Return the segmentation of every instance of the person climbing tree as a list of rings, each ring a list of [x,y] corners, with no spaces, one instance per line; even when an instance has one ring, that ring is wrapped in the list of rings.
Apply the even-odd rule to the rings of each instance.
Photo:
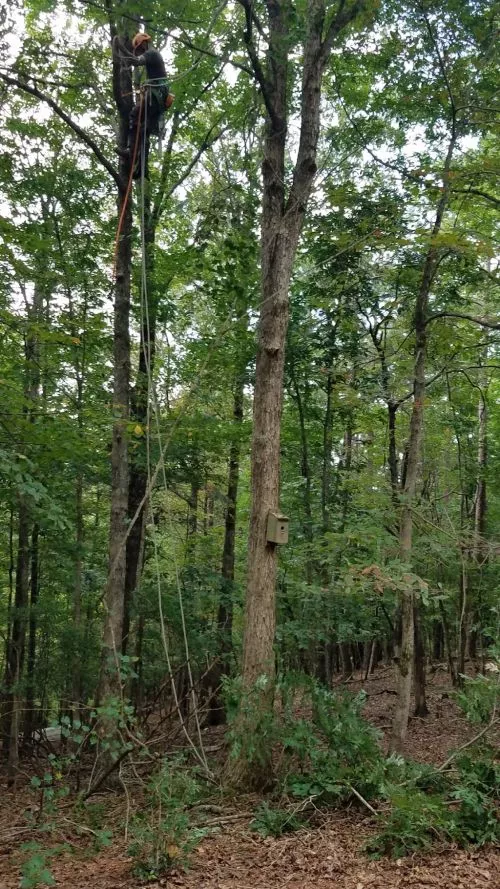
[[[174,97],[170,92],[163,58],[160,52],[151,46],[151,38],[147,33],[139,32],[134,37],[132,41],[133,55],[127,54],[127,60],[137,68],[134,77],[134,85],[138,94],[138,98],[130,116],[129,143],[129,149],[133,157],[137,136],[137,128],[140,127],[140,138],[141,150],[136,152],[133,178],[138,179],[141,174],[141,157],[142,145],[144,152],[144,174],[148,175],[149,141],[151,135],[160,136],[162,128],[162,122],[165,112],[172,104]],[[146,137],[143,142],[144,125],[146,130]],[[141,71],[141,67],[145,69],[145,74]]]

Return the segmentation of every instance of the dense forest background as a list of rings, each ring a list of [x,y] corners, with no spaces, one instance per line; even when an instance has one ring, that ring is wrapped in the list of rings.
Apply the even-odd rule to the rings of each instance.
[[[7,781],[15,784],[38,731],[61,722],[70,745],[94,757],[87,792],[105,785],[128,756],[153,738],[181,736],[199,770],[214,779],[203,741],[206,726],[230,723],[230,754],[223,767],[224,781],[261,790],[268,786],[274,762],[273,713],[307,683],[316,713],[328,708],[349,732],[345,698],[324,698],[361,671],[366,679],[380,665],[395,665],[387,746],[404,754],[409,716],[426,717],[428,668],[444,670],[460,696],[470,692],[487,725],[495,726],[500,527],[500,324],[498,320],[498,10],[487,0],[230,1],[10,0],[0,14],[0,474],[0,729]],[[132,186],[127,141],[133,93],[129,55],[132,35],[144,27],[164,56],[176,103],[167,114],[162,145],[153,139],[149,171]],[[273,543],[269,515],[288,528],[288,543]]]

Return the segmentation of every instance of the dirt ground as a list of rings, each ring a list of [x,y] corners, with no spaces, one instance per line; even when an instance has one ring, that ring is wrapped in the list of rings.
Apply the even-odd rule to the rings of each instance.
[[[467,850],[434,847],[432,852],[398,860],[372,861],[362,851],[363,844],[375,832],[374,819],[367,811],[350,809],[319,816],[311,827],[280,839],[262,838],[250,831],[249,826],[257,800],[246,797],[229,802],[219,818],[210,818],[217,833],[205,838],[192,857],[191,867],[187,873],[173,873],[166,879],[146,884],[153,887],[172,886],[187,889],[356,889],[500,889],[500,849]],[[126,854],[127,842],[121,830],[115,829],[112,846],[97,854],[92,850],[85,834],[79,836],[69,807],[49,837],[33,831],[27,823],[27,814],[34,803],[28,789],[9,792],[0,775],[0,889],[17,889],[20,885],[20,864],[27,854],[19,849],[24,842],[36,840],[42,845],[70,843],[74,851],[55,856],[49,864],[57,886],[66,889],[136,889],[145,884],[131,875],[131,861]],[[429,674],[428,701],[431,713],[426,719],[411,719],[406,753],[416,760],[442,763],[450,751],[473,737],[477,730],[466,722],[450,696],[446,672],[439,671]],[[391,668],[379,670],[366,684],[361,677],[354,677],[348,685],[354,691],[363,686],[369,695],[364,714],[385,733],[389,729],[395,699]],[[120,825],[124,820],[126,800],[103,794],[98,799],[106,809],[110,823]],[[218,738],[208,731],[207,745]]]

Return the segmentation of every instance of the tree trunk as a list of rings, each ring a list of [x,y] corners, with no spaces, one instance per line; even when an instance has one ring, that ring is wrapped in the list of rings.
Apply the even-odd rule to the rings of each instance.
[[[26,630],[28,621],[30,562],[30,535],[32,527],[31,511],[27,498],[21,495],[17,498],[19,503],[18,522],[18,547],[17,552],[14,609],[12,619],[12,631],[8,649],[9,656],[6,664],[5,679],[6,695],[4,728],[4,744],[8,754],[8,782],[14,783],[17,771],[23,695],[21,686],[25,656]],[[23,414],[28,423],[34,423],[36,419],[35,407],[39,398],[40,376],[40,348],[38,328],[42,316],[43,302],[43,290],[38,279],[35,282],[32,305],[27,304],[27,329],[25,339],[24,389],[25,399]],[[36,626],[33,637],[33,648],[35,643]],[[35,536],[36,545],[38,540],[38,529]]]
[[[396,431],[396,417],[398,406],[390,401],[387,406],[388,408],[388,436],[389,440],[388,447],[388,457],[392,499],[397,508],[399,508],[399,497],[398,493],[399,489],[398,459],[397,454]]]
[[[443,630],[442,623],[436,619],[433,624],[433,660],[437,662],[441,660],[443,656]]]
[[[26,673],[26,703],[24,725],[24,742],[29,744],[36,725],[35,704],[35,675],[37,620],[37,608],[39,589],[39,526],[35,524],[32,529],[31,544],[31,566],[30,589],[29,622],[28,651]]]
[[[136,424],[145,430],[148,423],[148,404],[151,396],[149,382],[153,377],[156,353],[157,299],[154,264],[155,226],[153,221],[149,193],[149,184],[145,183],[143,244],[144,258],[146,263],[145,278],[147,285],[147,292],[142,294],[142,313],[140,335],[139,362],[135,384],[131,398],[131,417]],[[137,450],[130,454],[128,505],[128,515],[131,520],[139,509],[139,515],[128,536],[126,548],[126,563],[124,613],[122,637],[122,652],[126,652],[130,627],[131,613],[134,593],[138,585],[140,573],[140,556],[143,546],[145,528],[147,479],[145,450],[147,446],[147,439],[145,435],[138,444]],[[155,429],[151,429],[149,434],[154,434]]]
[[[198,524],[199,488],[199,481],[197,467],[192,469],[193,474],[190,484],[190,489],[187,502],[188,506],[186,526],[186,539],[185,562],[188,576],[189,574],[189,568],[195,566],[195,558],[197,546]],[[193,468],[197,462],[193,461]]]
[[[485,531],[487,498],[486,500],[486,481],[485,474],[487,466],[487,405],[485,395],[481,393],[478,408],[478,438],[477,461],[477,475],[476,490],[474,508],[474,529],[473,558],[477,565],[480,558],[482,539]]]
[[[448,622],[443,603],[440,600],[439,605],[442,623],[442,627],[445,650],[447,657],[451,681],[454,687],[456,687],[458,683],[457,676],[457,672],[454,661]]]
[[[21,726],[21,711],[23,698],[21,686],[25,652],[26,631],[29,600],[30,540],[31,521],[29,509],[23,497],[19,499],[18,544],[16,566],[15,597],[9,660],[6,666],[5,686],[7,691],[5,729],[6,747],[8,755],[8,784],[14,784],[17,771],[19,748],[19,734]]]
[[[239,478],[239,469],[241,445],[241,427],[243,418],[245,373],[241,374],[235,388],[233,409],[234,433],[230,448],[226,514],[221,574],[221,589],[217,617],[217,625],[220,650],[215,664],[211,672],[210,680],[212,691],[207,723],[213,725],[226,723],[226,714],[223,695],[221,693],[221,684],[223,677],[229,677],[231,672],[234,573],[235,557],[236,512]]]
[[[341,642],[339,648],[342,667],[342,676],[343,680],[349,679],[353,673],[353,664],[350,644],[347,642]]]
[[[75,505],[75,519],[76,533],[75,537],[76,551],[74,570],[73,603],[74,651],[72,681],[72,698],[71,707],[73,720],[80,718],[80,708],[83,693],[82,680],[83,639],[82,628],[82,583],[83,561],[84,533],[83,508],[83,475],[79,471],[76,480]]]
[[[327,533],[330,529],[330,485],[333,441],[332,424],[332,401],[333,383],[332,372],[329,371],[326,384],[326,403],[323,424],[323,447],[322,470],[321,500],[322,514],[322,528],[323,534]],[[327,586],[329,582],[329,571],[325,565],[323,572],[323,581]]]
[[[8,665],[10,661],[11,655],[12,621],[15,590],[15,570],[16,566],[14,542],[15,532],[15,511],[11,505],[9,523],[9,562],[8,577],[9,589],[7,606],[6,627],[4,654],[4,658],[1,668],[4,677],[1,686],[0,709],[0,739],[3,751],[7,753],[9,734],[8,714],[11,705],[8,702],[9,689],[6,685]]]
[[[457,642],[458,651],[457,658],[457,683],[461,688],[464,683],[465,665],[469,608],[469,592],[468,588],[469,582],[468,568],[469,554],[466,547],[461,546],[460,579],[459,595],[458,599],[459,611]]]
[[[478,436],[477,459],[477,475],[474,508],[474,527],[473,531],[472,562],[474,582],[474,601],[469,605],[470,617],[468,624],[468,635],[467,644],[469,656],[475,662],[477,655],[477,630],[470,627],[474,619],[474,614],[480,604],[481,587],[480,578],[481,568],[487,560],[487,551],[484,547],[484,538],[486,526],[486,513],[487,507],[486,484],[487,456],[487,422],[488,418],[486,396],[481,390],[478,406]]]
[[[243,648],[243,687],[252,697],[252,716],[247,720],[240,711],[239,729],[246,737],[250,733],[258,740],[259,719],[270,716],[273,710],[275,670],[274,644],[275,622],[275,587],[277,564],[277,546],[267,541],[266,530],[268,511],[279,509],[280,437],[285,349],[289,312],[288,294],[294,260],[313,181],[317,170],[316,158],[320,126],[320,108],[322,77],[335,37],[356,15],[362,4],[355,4],[347,10],[342,7],[330,24],[324,42],[325,0],[309,0],[307,10],[308,31],[303,50],[300,139],[290,192],[286,200],[285,156],[287,141],[290,5],[274,0],[267,0],[268,46],[265,70],[261,66],[252,36],[253,12],[250,0],[243,0],[246,16],[245,41],[267,111],[262,164],[263,192],[261,232],[261,309],[259,323],[254,399],[254,420],[251,465],[251,508],[248,553],[248,569]],[[269,782],[272,751],[263,736],[259,751],[252,764],[241,755],[234,764],[233,776],[246,783],[262,787]]]
[[[387,405],[388,417],[388,462],[392,501],[397,511],[399,511],[399,472],[396,433],[396,417],[399,404],[393,400],[390,382],[390,373],[386,353],[386,327],[381,331],[370,323],[369,332],[379,358],[380,364],[381,389]]]
[[[414,716],[424,717],[429,714],[426,699],[425,665],[425,647],[421,623],[421,604],[415,601],[414,608],[414,670],[415,672],[414,685],[415,707]]]
[[[143,646],[146,621],[145,615],[141,613],[138,618],[135,636],[135,648],[134,652],[135,658],[135,675],[132,680],[131,687],[131,697],[134,707],[136,713],[140,714],[143,706],[144,696],[143,667]]]
[[[301,446],[301,471],[304,482],[303,502],[304,506],[304,517],[303,526],[304,536],[308,544],[312,546],[313,540],[313,525],[311,491],[311,475],[309,461],[309,452],[302,395],[292,366],[290,373],[299,417],[299,423]],[[308,584],[312,584],[314,573],[314,568],[312,556],[310,549],[307,554],[306,569],[306,579]]]
[[[433,243],[440,230],[449,195],[449,173],[456,139],[455,126],[450,140],[442,174],[443,186],[431,235],[431,245],[426,255],[419,289],[416,300],[414,317],[415,335],[415,352],[413,402],[406,456],[399,539],[400,558],[402,563],[411,567],[412,556],[413,506],[418,478],[424,415],[426,353],[427,349],[427,321],[429,296],[439,260],[439,250]],[[402,638],[397,677],[397,701],[393,721],[390,751],[402,753],[406,735],[410,708],[414,646],[414,595],[410,588],[401,595]]]
[[[130,169],[130,159],[127,152],[130,113],[132,108],[132,81],[130,68],[122,63],[119,52],[113,54],[113,90],[119,117],[117,144],[120,154],[119,170],[120,182],[117,205],[118,217],[122,219],[121,232],[117,243],[114,296],[113,359],[113,410],[114,418],[111,454],[111,475],[108,579],[104,595],[104,621],[101,671],[98,696],[101,703],[111,698],[119,698],[121,689],[120,664],[123,624],[126,565],[126,543],[128,527],[128,436],[130,364],[130,337],[129,330],[132,241],[132,218],[131,199],[126,200]],[[103,734],[113,730],[104,720]],[[116,37],[116,29],[112,26],[112,37]]]

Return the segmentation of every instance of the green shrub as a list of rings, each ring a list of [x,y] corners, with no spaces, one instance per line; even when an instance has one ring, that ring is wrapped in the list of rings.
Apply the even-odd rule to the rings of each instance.
[[[316,806],[332,806],[354,801],[361,805],[369,801],[380,801],[389,814],[380,814],[381,831],[366,847],[374,856],[391,855],[398,857],[428,848],[435,840],[454,842],[462,846],[479,845],[499,839],[499,824],[496,807],[500,782],[500,769],[493,750],[485,745],[472,748],[452,761],[452,768],[444,771],[428,764],[409,762],[398,756],[384,757],[379,746],[379,734],[362,716],[364,693],[353,696],[343,690],[333,693],[308,677],[292,675],[281,679],[277,686],[282,706],[269,717],[263,733],[266,744],[273,744],[276,750],[276,784],[281,793],[299,800],[314,799]],[[300,827],[304,819],[285,810],[262,804],[252,823],[252,828],[263,834],[277,836]],[[480,714],[483,720],[490,719],[493,706],[490,687],[473,680],[464,697],[471,713]],[[241,743],[251,759],[255,759],[262,737],[256,742],[249,734]],[[307,713],[307,717],[297,718],[298,703]]]
[[[452,841],[463,847],[500,841],[500,825],[497,806],[500,786],[500,765],[495,760],[495,751],[487,746],[471,748],[455,760],[453,772],[445,774],[432,767],[409,763],[407,769],[408,778],[403,785],[387,785],[384,792],[392,807],[380,833],[368,844],[367,849],[376,857],[387,854],[398,857],[429,847],[435,839]]]
[[[321,803],[330,804],[353,798],[352,786],[367,799],[377,797],[384,772],[383,758],[379,748],[377,731],[363,719],[361,713],[365,698],[362,693],[354,697],[344,692],[334,693],[314,683],[311,688],[312,723],[294,720],[292,714],[284,722],[282,743],[286,753],[293,754],[299,768],[289,770],[284,779],[284,787],[287,792],[299,798],[313,796]]]
[[[39,843],[35,841],[31,841],[21,846],[21,851],[29,853],[29,857],[26,858],[21,867],[21,874],[20,889],[38,889],[38,887],[55,885],[56,881],[49,867],[49,863],[50,859],[71,848],[66,844],[59,845],[52,848],[45,848]]]
[[[159,772],[151,781],[149,785],[145,808],[133,818],[130,831],[132,838],[128,853],[134,860],[134,874],[143,879],[156,879],[174,867],[185,867],[188,861],[189,855],[203,837],[206,831],[195,828],[191,823],[188,810],[199,797],[200,787],[192,773],[186,767],[181,757],[165,759]]]
[[[500,688],[498,674],[492,675],[480,675],[475,678],[464,677],[464,688],[455,693],[456,701],[470,722],[478,724],[490,722],[494,708],[498,701]]]
[[[303,826],[304,820],[298,813],[277,808],[272,808],[264,801],[256,811],[255,816],[250,825],[252,830],[264,837],[271,836],[278,838],[287,833],[293,832]]]
[[[430,795],[413,788],[408,789],[392,788],[389,795],[391,810],[380,833],[367,844],[366,848],[376,859],[386,855],[398,858],[429,847],[436,839],[451,838],[449,816],[444,799],[440,796]]]
[[[500,765],[494,748],[486,745],[481,746],[477,745],[456,759],[454,765],[458,772],[454,785],[450,792],[450,798],[457,803],[451,810],[453,823],[452,830],[455,840],[461,845],[483,845],[489,842],[498,842],[500,838],[500,823],[498,815],[498,803],[500,796]]]

